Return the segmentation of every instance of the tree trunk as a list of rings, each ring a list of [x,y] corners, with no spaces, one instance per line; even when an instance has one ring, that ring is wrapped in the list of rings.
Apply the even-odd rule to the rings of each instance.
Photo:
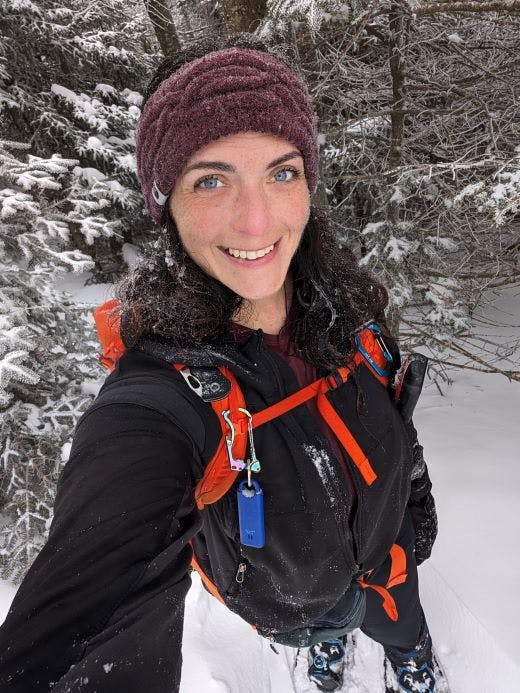
[[[292,46],[293,53],[292,58],[300,67],[305,76],[304,78],[312,98],[316,91],[318,84],[318,75],[320,74],[319,63],[314,37],[307,24],[304,22],[297,23],[291,22],[287,29],[287,35],[283,36],[282,40]],[[328,208],[328,201],[326,187],[323,178],[323,162],[320,155],[320,164],[319,178],[317,188],[312,199],[312,204],[323,209]]]
[[[160,47],[164,55],[168,56],[181,49],[181,47],[171,13],[166,0],[144,0],[145,7],[154,30]]]
[[[403,52],[405,41],[405,21],[400,4],[393,2],[389,12],[389,62],[392,85],[391,120],[391,132],[388,159],[388,169],[393,172],[400,167],[402,160],[402,149],[404,129],[404,110],[405,82]],[[386,215],[389,222],[395,226],[399,221],[399,202],[390,200],[387,205]],[[388,182],[390,188],[398,182],[398,172],[389,174]]]
[[[231,36],[243,32],[251,32],[255,30],[260,22],[265,17],[266,9],[266,0],[220,0],[220,4],[224,12],[228,34]]]
[[[224,38],[225,32],[225,23],[222,9],[220,4],[216,4],[210,0],[168,0],[170,5],[173,19],[179,41],[183,47],[198,39],[205,38]]]

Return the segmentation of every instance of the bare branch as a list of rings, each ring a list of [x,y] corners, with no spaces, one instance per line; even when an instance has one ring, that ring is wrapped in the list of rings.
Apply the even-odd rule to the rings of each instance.
[[[506,0],[499,2],[477,2],[473,1],[463,2],[444,2],[437,4],[433,4],[429,3],[414,9],[413,13],[417,16],[433,15],[439,13],[474,13],[497,12],[504,12],[513,13],[520,12],[520,0]]]

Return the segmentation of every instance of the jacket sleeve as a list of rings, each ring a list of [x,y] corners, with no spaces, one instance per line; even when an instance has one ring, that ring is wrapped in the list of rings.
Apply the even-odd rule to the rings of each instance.
[[[60,478],[49,537],[19,589],[0,633],[0,690],[6,693],[48,692],[65,693],[72,691],[113,693],[152,691],[156,693],[178,691],[181,666],[181,645],[185,596],[189,587],[190,539],[199,527],[199,516],[194,509],[190,459],[195,454],[190,438],[162,414],[144,406],[114,403],[103,406],[95,405],[79,422],[69,460]]]

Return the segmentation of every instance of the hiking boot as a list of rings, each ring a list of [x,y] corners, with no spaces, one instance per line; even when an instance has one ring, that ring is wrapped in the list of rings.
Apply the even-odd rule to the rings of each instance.
[[[410,664],[394,669],[396,674],[400,693],[435,693],[435,676],[430,665],[424,664],[417,668],[414,664]]]
[[[435,675],[433,670],[432,653],[432,642],[426,623],[423,628],[419,642],[413,650],[405,651],[394,648],[385,648],[385,653],[394,670],[401,693],[435,693]]]
[[[314,682],[320,690],[329,691],[334,691],[341,688],[343,680],[343,672],[345,649],[342,641],[335,639],[321,642],[314,645],[309,648],[308,657],[309,664],[308,673],[309,679]]]

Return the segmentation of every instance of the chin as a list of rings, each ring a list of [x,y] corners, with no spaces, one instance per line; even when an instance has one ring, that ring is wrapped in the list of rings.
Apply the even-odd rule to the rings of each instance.
[[[231,290],[238,294],[241,298],[247,301],[263,301],[278,294],[281,290],[283,286],[283,281],[282,283],[271,288],[271,287],[260,292],[258,288],[249,290],[249,291],[242,286],[238,286],[234,287],[230,286]]]

